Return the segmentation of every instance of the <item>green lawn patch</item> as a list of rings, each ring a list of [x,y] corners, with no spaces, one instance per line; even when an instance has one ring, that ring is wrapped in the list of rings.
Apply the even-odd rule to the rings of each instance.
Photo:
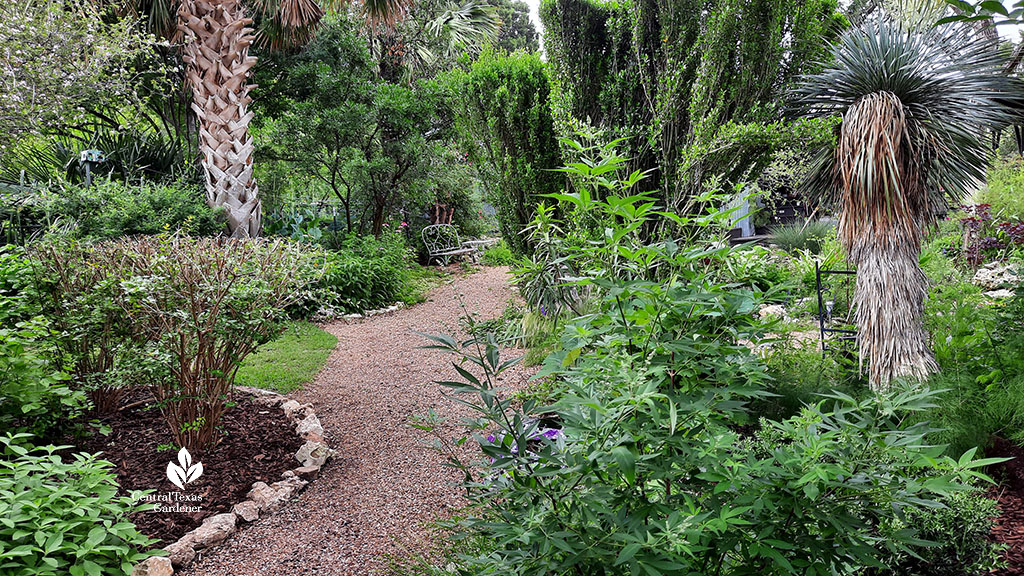
[[[282,393],[287,393],[300,388],[312,380],[323,367],[330,353],[336,345],[338,339],[310,322],[294,322],[276,339],[264,345],[256,352],[244,360],[236,375],[235,384],[272,390]]]

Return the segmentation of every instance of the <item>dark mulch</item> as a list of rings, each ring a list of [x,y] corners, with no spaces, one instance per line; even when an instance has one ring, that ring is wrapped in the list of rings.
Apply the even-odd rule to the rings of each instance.
[[[993,467],[992,475],[1000,484],[992,489],[992,495],[998,499],[998,505],[1001,513],[993,530],[993,539],[1009,546],[1004,557],[1008,564],[1007,568],[994,572],[993,576],[1024,576],[1024,449],[1005,439],[996,438],[990,449],[986,451],[986,457],[1011,457],[1011,460]]]
[[[205,517],[229,511],[232,505],[243,500],[252,484],[257,481],[271,483],[280,479],[283,472],[298,465],[292,454],[303,444],[280,410],[258,405],[240,393],[235,399],[236,405],[228,410],[222,421],[222,440],[214,449],[194,458],[203,464],[204,471],[200,478],[186,485],[186,491],[179,491],[166,477],[168,461],[176,461],[176,450],[169,447],[172,440],[166,424],[155,407],[141,406],[124,410],[102,422],[113,430],[109,436],[97,434],[75,442],[77,451],[103,452],[103,458],[113,463],[122,490],[151,490],[172,502],[162,505],[173,507],[178,499],[181,506],[202,507],[198,512],[152,511],[137,514],[132,518],[141,532],[162,542],[158,545],[170,544],[200,524]],[[201,495],[201,503],[185,501],[184,495]]]

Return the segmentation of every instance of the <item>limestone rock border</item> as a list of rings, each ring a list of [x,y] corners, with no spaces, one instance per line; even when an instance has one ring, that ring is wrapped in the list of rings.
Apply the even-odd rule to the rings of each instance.
[[[282,480],[273,483],[255,482],[244,500],[235,504],[229,512],[207,517],[199,527],[187,533],[174,543],[164,548],[169,554],[165,557],[153,556],[133,567],[132,576],[172,576],[175,571],[191,564],[199,552],[221,543],[238,529],[239,524],[252,522],[277,511],[315,479],[326,462],[334,454],[325,441],[323,428],[311,405],[301,404],[278,393],[256,388],[237,386],[235,390],[252,395],[256,405],[272,408],[279,408],[295,427],[295,433],[306,441],[293,456],[298,466],[283,473]]]

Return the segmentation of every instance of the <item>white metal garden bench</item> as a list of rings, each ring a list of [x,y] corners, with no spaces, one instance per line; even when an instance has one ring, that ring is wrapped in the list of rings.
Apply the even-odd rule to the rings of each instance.
[[[421,236],[428,253],[427,265],[433,260],[438,260],[447,265],[453,257],[463,255],[475,255],[478,251],[475,247],[465,245],[460,239],[456,228],[449,224],[439,224],[428,226],[422,229]]]

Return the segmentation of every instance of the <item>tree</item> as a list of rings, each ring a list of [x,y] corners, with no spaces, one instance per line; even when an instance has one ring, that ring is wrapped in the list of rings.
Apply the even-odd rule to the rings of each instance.
[[[493,50],[485,50],[468,71],[456,70],[448,77],[450,98],[456,111],[457,125],[477,162],[484,164],[484,180],[495,177],[497,189],[491,191],[491,200],[495,205],[502,236],[514,251],[525,253],[529,248],[522,232],[533,219],[537,195],[562,192],[565,180],[562,174],[552,169],[562,164],[549,103],[550,88],[544,64],[538,55],[520,52],[508,55],[499,54]]]
[[[451,122],[444,108],[440,86],[430,78],[407,82],[389,82],[378,75],[365,38],[360,35],[361,24],[351,19],[330,17],[316,37],[301,53],[273,55],[261,74],[261,83],[282,100],[270,109],[267,130],[261,130],[261,155],[293,163],[303,173],[327,188],[340,206],[347,232],[379,234],[390,217],[398,210],[418,211],[425,202],[426,186],[419,185],[436,159],[433,144],[451,135]]]
[[[930,351],[922,323],[928,282],[918,263],[922,237],[949,197],[958,203],[984,177],[988,152],[982,137],[982,128],[1008,125],[1015,115],[1006,102],[1019,102],[1020,82],[1001,74],[1002,59],[988,43],[964,28],[914,28],[880,20],[845,34],[834,50],[834,62],[819,73],[807,76],[796,90],[792,113],[816,117],[842,116],[837,144],[819,157],[808,185],[818,194],[833,196],[840,206],[839,237],[857,271],[854,303],[860,353],[868,364],[869,382],[874,390],[885,390],[895,378],[923,379],[938,369]]]
[[[489,4],[497,9],[497,14],[501,21],[500,29],[494,46],[509,53],[519,50],[530,52],[535,52],[539,50],[539,35],[530,17],[529,6],[521,0],[489,0]]]
[[[30,133],[49,132],[55,128],[76,125],[84,120],[88,108],[96,108],[131,97],[138,79],[134,60],[150,52],[152,39],[137,32],[134,20],[112,18],[90,3],[83,1],[13,0],[0,4],[0,132],[4,135],[0,145],[0,153],[21,136]]]
[[[257,60],[248,51],[256,41],[273,48],[302,45],[312,37],[325,11],[321,2],[280,2],[276,0],[253,0],[249,7],[239,0],[173,0],[166,2],[151,2],[144,0],[127,0],[127,9],[146,14],[146,22],[153,31],[183,42],[186,81],[193,94],[192,108],[199,120],[200,154],[204,171],[208,204],[214,207],[224,207],[231,235],[235,237],[256,236],[261,228],[261,206],[257,185],[253,173],[253,143],[248,129],[251,118],[248,77]],[[366,23],[373,29],[390,27],[408,12],[408,5],[402,0],[379,0],[360,4],[360,11]],[[254,21],[247,15],[251,9],[259,16],[258,31],[248,26]]]
[[[608,2],[596,0],[543,0],[540,14],[545,26],[545,49],[549,56],[553,113],[560,137],[572,137],[582,125],[590,125],[607,139],[628,138],[630,169],[647,170],[665,205],[680,210],[712,178],[739,181],[771,157],[771,153],[789,138],[785,126],[772,125],[781,118],[781,96],[787,87],[828,51],[829,42],[847,25],[835,0],[705,0]]]
[[[248,51],[255,42],[273,49],[302,46],[312,38],[327,8],[347,6],[349,2],[282,2],[278,0],[253,0],[249,7],[240,0],[171,0],[167,2],[150,2],[146,0],[127,0],[130,9],[147,13],[150,28],[183,41],[186,80],[193,93],[192,107],[199,120],[200,153],[205,175],[208,204],[224,207],[232,237],[256,236],[261,228],[261,204],[253,170],[253,143],[248,129],[251,118],[248,77],[257,60]],[[397,22],[409,17],[411,4],[408,0],[372,0],[357,5],[372,44],[382,47],[381,53],[405,60],[408,52],[392,42]],[[475,0],[452,9],[456,14],[433,26],[434,33],[446,33],[454,44],[472,33],[472,26],[465,26],[466,20],[482,21]],[[395,69],[383,58],[377,65],[382,71]],[[258,16],[257,30],[249,27],[253,22],[250,11]]]

